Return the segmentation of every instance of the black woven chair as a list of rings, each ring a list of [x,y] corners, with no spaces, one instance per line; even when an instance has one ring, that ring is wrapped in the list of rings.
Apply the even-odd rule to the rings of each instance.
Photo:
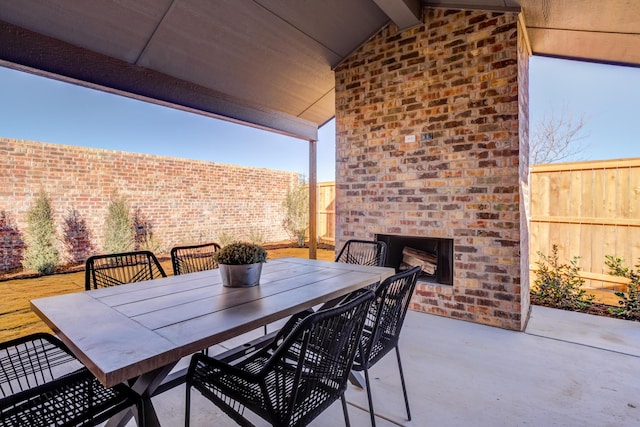
[[[137,251],[124,253],[93,256],[87,259],[85,269],[85,289],[87,290],[113,286],[129,283],[145,281],[162,277],[166,277],[164,270],[153,253],[148,251]]]
[[[75,358],[64,344],[52,335],[42,333],[38,333],[0,344],[0,426],[33,427],[96,425],[103,422],[116,413],[135,405],[137,409],[138,425],[144,425],[144,414],[142,401],[137,394],[123,384],[107,389]]]
[[[174,275],[179,275],[218,268],[217,262],[213,258],[213,254],[221,248],[219,244],[215,243],[208,243],[199,245],[175,247],[171,250],[171,256]]]
[[[199,354],[193,355],[187,377],[185,426],[189,426],[191,386],[198,390],[240,425],[245,426],[254,425],[242,414],[248,409],[275,426],[305,426],[309,423],[340,397],[346,425],[349,421],[344,393],[347,387],[347,380],[360,339],[363,323],[374,295],[372,291],[366,291],[357,297],[346,303],[327,310],[320,310],[302,319],[292,318],[298,325],[282,329],[291,333],[279,333],[271,344],[239,361],[233,366],[213,358]]]
[[[345,243],[335,261],[344,263],[377,266],[385,266],[387,255],[387,246],[385,242],[379,241],[350,240]]]
[[[396,274],[382,281],[375,290],[376,297],[372,304],[365,323],[360,347],[356,355],[353,367],[353,371],[364,371],[371,421],[371,425],[375,427],[375,419],[368,370],[388,353],[395,348],[406,408],[408,420],[411,420],[411,416],[405,382],[403,374],[398,343],[401,330],[421,268],[420,266]]]

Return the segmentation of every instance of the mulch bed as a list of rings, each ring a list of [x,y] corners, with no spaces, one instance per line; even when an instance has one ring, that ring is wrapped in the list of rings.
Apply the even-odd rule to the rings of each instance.
[[[0,282],[5,281],[19,279],[28,279],[40,277],[43,275],[36,272],[26,272],[21,269],[14,269],[0,272]],[[77,264],[72,264],[62,265],[58,266],[53,274],[63,274],[84,271],[85,265],[84,263],[79,263]]]
[[[569,311],[575,311],[595,315],[614,318],[626,320],[636,321],[640,321],[640,318],[628,318],[620,316],[614,313],[611,313],[610,309],[616,307],[607,304],[597,303],[591,303],[590,307],[584,310],[574,310],[566,308],[557,307],[549,304],[544,303],[538,300],[533,296],[531,296],[531,304]]]

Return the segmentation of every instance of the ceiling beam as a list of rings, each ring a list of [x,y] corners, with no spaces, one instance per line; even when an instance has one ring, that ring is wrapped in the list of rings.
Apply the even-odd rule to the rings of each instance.
[[[0,52],[0,65],[92,88],[207,116],[263,129],[306,140],[318,140],[318,128],[316,124],[306,120],[231,97],[222,93],[161,73],[104,55],[0,21],[0,38],[2,45]]]
[[[422,8],[420,0],[373,0],[376,4],[398,27],[400,31],[407,29],[414,26],[422,24],[421,12]]]

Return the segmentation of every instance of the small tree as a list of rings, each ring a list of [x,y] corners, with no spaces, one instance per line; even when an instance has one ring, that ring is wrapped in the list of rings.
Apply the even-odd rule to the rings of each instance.
[[[308,228],[309,220],[309,196],[308,189],[305,178],[303,176],[297,184],[288,190],[283,205],[286,210],[285,217],[283,221],[283,226],[296,241],[299,247],[304,246]]]
[[[618,301],[620,308],[612,308],[610,311],[615,314],[630,319],[640,319],[640,270],[634,270],[627,267],[623,266],[624,259],[608,255],[607,254],[605,264],[609,269],[609,274],[614,276],[623,277],[629,279],[627,286],[627,292],[617,291],[613,292],[621,299]],[[640,263],[634,267],[640,268]]]
[[[108,207],[108,212],[105,221],[105,228],[103,248],[105,253],[117,253],[130,251],[134,249],[135,245],[135,234],[133,226],[133,221],[130,215],[130,207],[129,203],[125,197],[114,195],[112,198]]]
[[[579,276],[578,257],[573,257],[569,264],[560,264],[558,257],[558,249],[557,245],[552,245],[552,255],[548,256],[538,252],[540,260],[536,262],[537,269],[534,284],[531,290],[531,295],[537,299],[540,303],[553,307],[574,310],[588,309],[596,295],[586,294],[586,292],[582,287],[584,280]]]
[[[42,274],[51,274],[55,269],[59,262],[59,255],[56,245],[56,239],[55,224],[53,216],[53,212],[49,198],[44,190],[40,190],[36,197],[32,206],[27,213],[27,229],[25,235],[26,250],[22,262],[23,267],[28,270],[34,270]]]
[[[544,164],[572,160],[582,160],[581,154],[586,147],[581,141],[584,137],[582,131],[585,125],[585,117],[582,115],[576,119],[564,110],[558,115],[544,116],[543,119],[534,126],[530,138],[530,164]]]

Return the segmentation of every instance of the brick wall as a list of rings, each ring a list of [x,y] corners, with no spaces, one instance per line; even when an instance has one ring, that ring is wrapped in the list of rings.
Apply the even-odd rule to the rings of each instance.
[[[528,307],[528,281],[521,286],[522,265],[528,265],[526,229],[520,215],[527,185],[528,121],[528,58],[518,26],[517,14],[425,8],[424,25],[401,32],[391,25],[372,38],[336,69],[336,147],[337,151],[336,192],[336,247],[349,238],[375,239],[376,234],[384,234],[450,238],[454,240],[454,286],[419,283],[412,302],[412,309],[517,330],[523,329]]]
[[[267,242],[275,242],[289,239],[282,225],[283,213],[282,204],[289,185],[296,182],[297,174],[288,172],[149,155],[0,138],[0,211],[5,211],[10,218],[11,232],[26,230],[26,214],[34,197],[41,188],[45,190],[52,202],[60,239],[66,217],[70,209],[76,209],[91,233],[91,242],[99,253],[103,239],[103,227],[108,205],[114,192],[127,198],[133,211],[138,209],[166,250],[175,245],[215,240],[219,232],[230,232],[245,239],[254,230],[262,233]],[[15,255],[13,250],[0,266],[16,263],[9,257]],[[0,251],[6,251],[4,247],[0,241]]]

